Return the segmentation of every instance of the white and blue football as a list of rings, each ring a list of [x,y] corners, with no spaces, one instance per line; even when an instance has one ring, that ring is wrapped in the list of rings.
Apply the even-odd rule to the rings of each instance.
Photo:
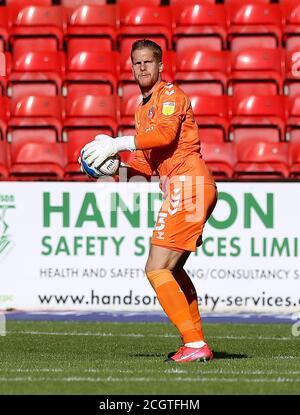
[[[85,160],[84,155],[84,151],[81,155],[81,164],[83,169],[86,174],[92,178],[97,179],[104,176],[111,176],[117,173],[118,170],[120,165],[120,159],[118,155],[113,156],[106,159],[99,167],[95,168],[94,166],[90,166]]]

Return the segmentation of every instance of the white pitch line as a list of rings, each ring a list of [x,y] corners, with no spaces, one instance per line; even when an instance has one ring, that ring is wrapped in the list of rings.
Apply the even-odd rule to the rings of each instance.
[[[210,382],[225,383],[238,383],[242,382],[247,383],[299,383],[300,379],[290,378],[219,378],[221,377],[213,378],[205,377],[192,378],[178,377],[170,379],[159,378],[139,377],[134,377],[132,378],[127,378],[125,382],[148,382],[146,383],[155,382],[166,382],[166,383],[182,381],[187,382],[200,382],[204,383]],[[124,383],[124,378],[119,378],[110,376],[106,377],[98,377],[94,378],[88,377],[64,377],[58,378],[40,377],[34,378],[30,377],[17,377],[13,378],[7,377],[0,377],[0,382],[103,382],[107,383],[112,382],[119,382]]]
[[[3,372],[10,372],[15,373],[13,372],[22,373],[35,373],[44,372],[51,373],[55,373],[62,372],[60,373],[66,372],[66,370],[55,368],[45,368],[27,369],[18,368],[14,369],[2,369],[4,368],[0,369],[0,373]]]
[[[121,333],[120,334],[114,333],[104,333],[82,332],[56,332],[34,331],[27,331],[22,330],[18,331],[7,331],[7,334],[37,335],[63,336],[80,336],[103,337],[125,337],[144,338],[150,337],[167,338],[171,337],[174,338],[178,338],[178,335],[167,334],[165,335],[153,334]],[[250,336],[208,336],[206,337],[211,339],[232,340],[256,340],[285,341],[294,341],[299,339],[293,336],[287,337],[279,337],[257,336],[252,337]]]
[[[271,370],[267,371],[261,370],[226,370],[222,369],[206,370],[204,369],[202,373],[206,375],[207,374],[232,375],[300,375],[300,371],[281,371]],[[67,369],[51,368],[45,368],[27,369],[17,368],[15,369],[0,369],[0,373],[7,373],[5,372],[14,373],[45,373],[43,372],[52,373],[61,373],[81,371],[83,370],[80,368]],[[152,369],[136,370],[117,369],[117,370],[111,368],[99,369],[95,369],[91,368],[89,369],[84,369],[83,372],[86,373],[95,373],[112,372],[114,371],[120,373],[157,373],[157,370]],[[190,371],[177,368],[171,368],[163,371],[163,373],[168,374],[174,374],[178,373],[182,374],[186,374],[190,373]]]
[[[203,374],[240,375],[299,375],[300,371],[283,371],[271,370],[267,371],[261,370],[233,370],[216,369],[212,370],[205,370],[202,372]],[[0,369],[0,374],[1,372],[22,373],[37,373],[42,372],[55,373],[62,372],[60,373],[81,371],[81,368],[66,369],[52,368],[46,368],[26,369],[19,368],[15,369]],[[109,372],[116,371],[120,373],[156,373],[157,371],[153,369],[135,370],[127,370],[106,368],[104,369],[84,369],[83,372],[86,373],[96,373]],[[164,373],[169,374],[180,373],[185,374],[190,373],[190,371],[177,368],[172,368],[170,369],[164,370]]]

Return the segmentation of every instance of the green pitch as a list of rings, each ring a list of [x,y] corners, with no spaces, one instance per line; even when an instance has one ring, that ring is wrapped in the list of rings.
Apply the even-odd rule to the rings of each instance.
[[[176,331],[170,324],[160,323],[111,323],[89,322],[41,322],[7,321],[7,335],[0,338],[0,394],[87,394],[108,395],[112,394],[131,395],[161,395],[165,394],[180,395],[191,394],[195,395],[208,394],[300,394],[300,337],[293,337],[290,324],[205,324],[205,330],[208,341],[215,353],[215,361],[205,364],[199,362],[175,364],[163,362],[166,354],[177,349],[180,344]]]

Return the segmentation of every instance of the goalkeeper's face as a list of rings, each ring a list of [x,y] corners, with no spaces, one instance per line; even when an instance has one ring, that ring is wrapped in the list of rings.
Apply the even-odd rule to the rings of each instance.
[[[150,92],[153,88],[161,79],[160,75],[163,68],[163,64],[156,59],[154,55],[153,50],[149,48],[142,48],[134,51],[132,55],[132,63],[133,73],[136,81],[141,89],[142,93]]]

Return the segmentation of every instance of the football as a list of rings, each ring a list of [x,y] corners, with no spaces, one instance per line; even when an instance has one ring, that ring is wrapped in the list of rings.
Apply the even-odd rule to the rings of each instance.
[[[96,168],[88,165],[84,158],[84,153],[82,153],[81,158],[81,164],[84,171],[87,175],[95,179],[99,178],[103,176],[110,176],[116,174],[120,165],[120,159],[118,155],[113,156],[106,159],[100,166]]]

